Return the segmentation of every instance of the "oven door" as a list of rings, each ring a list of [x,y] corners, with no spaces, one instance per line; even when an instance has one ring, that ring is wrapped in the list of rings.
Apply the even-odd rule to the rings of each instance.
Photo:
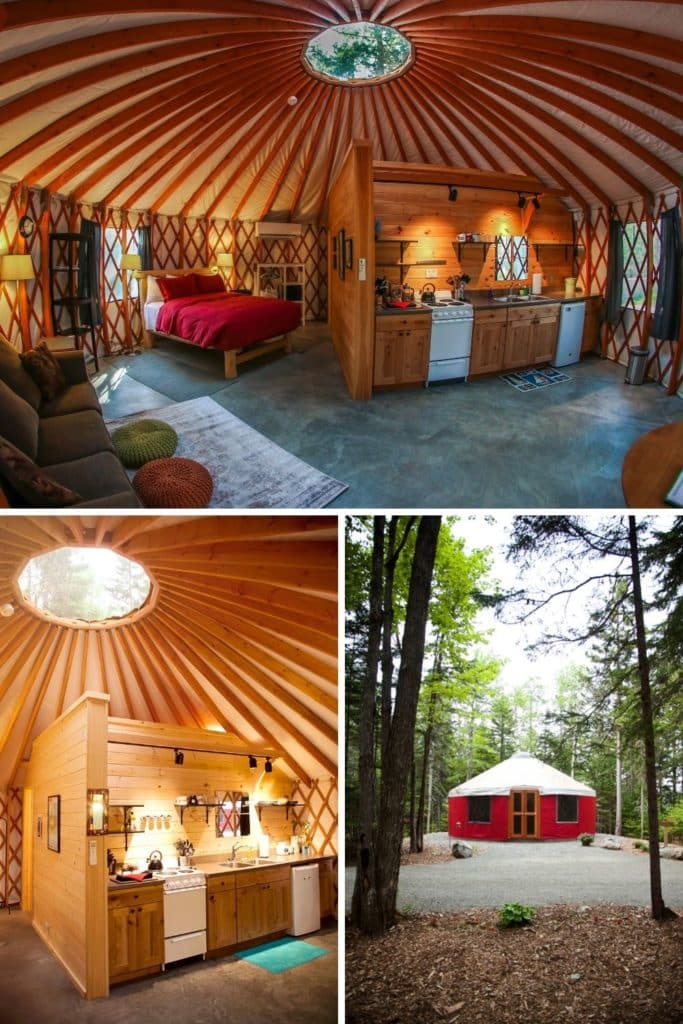
[[[471,340],[473,325],[473,319],[464,319],[435,321],[432,322],[430,349],[430,361],[438,361],[465,358],[469,359],[471,348]]]
[[[206,930],[206,886],[176,890],[164,893],[164,934],[165,938]]]

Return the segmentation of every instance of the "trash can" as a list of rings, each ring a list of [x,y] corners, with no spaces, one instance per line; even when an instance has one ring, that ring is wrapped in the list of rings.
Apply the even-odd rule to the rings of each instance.
[[[631,347],[625,379],[625,383],[634,385],[638,385],[643,383],[645,379],[646,366],[649,353],[648,349],[643,347]]]

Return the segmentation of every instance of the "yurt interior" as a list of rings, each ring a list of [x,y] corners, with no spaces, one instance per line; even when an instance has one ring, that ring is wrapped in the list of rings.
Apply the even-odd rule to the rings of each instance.
[[[333,516],[9,516],[0,523],[0,972],[3,1022],[120,1021],[124,1019],[230,1021],[337,1021],[337,519]]]
[[[75,431],[40,416],[41,443],[15,422],[37,411],[17,384],[17,360],[44,345],[39,361],[60,365],[64,353],[82,352],[106,423],[155,413],[186,431],[201,406],[205,451],[236,423],[276,446],[274,459],[296,458],[340,484],[335,491],[314,491],[294,507],[663,507],[681,466],[683,371],[681,324],[681,11],[678,3],[617,0],[481,3],[450,0],[194,0],[190,3],[14,0],[1,4],[0,274],[1,408],[0,436],[71,491],[68,504],[153,505],[157,497],[113,485],[118,451],[94,474],[69,475]],[[36,508],[46,495],[17,493],[2,470],[5,502]],[[213,459],[213,483],[230,476],[232,444]],[[91,426],[76,430],[80,461]],[[222,486],[214,486],[214,505],[228,505]],[[181,491],[173,505],[189,507]]]

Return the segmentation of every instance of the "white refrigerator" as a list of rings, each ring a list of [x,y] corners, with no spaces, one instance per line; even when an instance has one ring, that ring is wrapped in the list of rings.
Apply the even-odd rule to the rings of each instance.
[[[585,314],[585,302],[574,302],[570,303],[561,303],[557,345],[555,355],[551,365],[555,367],[563,366],[578,362],[581,354],[581,346]]]
[[[292,924],[288,931],[289,935],[301,935],[320,930],[319,870],[317,862],[292,868],[291,875],[291,901]]]

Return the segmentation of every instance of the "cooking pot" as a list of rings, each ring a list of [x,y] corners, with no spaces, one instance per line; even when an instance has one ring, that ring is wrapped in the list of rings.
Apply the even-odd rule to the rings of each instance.
[[[434,306],[435,302],[435,285],[428,283],[423,286],[423,289],[421,295],[421,301],[426,304]]]
[[[148,869],[151,871],[159,871],[163,870],[162,855],[160,851],[156,850],[150,854],[148,861]]]

